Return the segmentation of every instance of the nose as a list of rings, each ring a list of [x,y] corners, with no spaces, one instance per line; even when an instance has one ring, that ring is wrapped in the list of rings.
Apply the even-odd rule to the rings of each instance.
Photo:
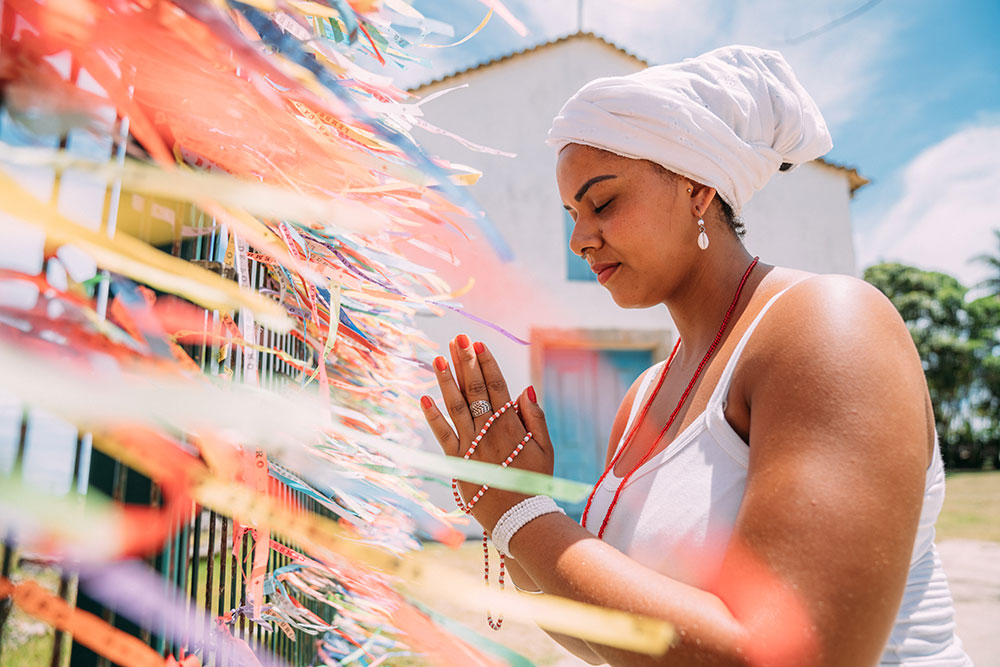
[[[583,257],[585,251],[598,249],[604,244],[597,225],[585,220],[586,216],[578,216],[576,221],[569,220],[573,226],[569,241],[569,245],[572,252],[577,255]],[[569,218],[568,212],[566,217]]]

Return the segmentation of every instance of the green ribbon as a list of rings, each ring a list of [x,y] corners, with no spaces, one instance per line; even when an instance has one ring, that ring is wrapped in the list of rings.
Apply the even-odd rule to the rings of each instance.
[[[572,503],[579,502],[587,498],[592,488],[589,484],[555,477],[540,473],[522,470],[479,461],[468,460],[409,448],[382,440],[377,443],[372,442],[370,446],[381,451],[398,463],[444,478],[453,478],[530,495],[547,495],[555,499]]]

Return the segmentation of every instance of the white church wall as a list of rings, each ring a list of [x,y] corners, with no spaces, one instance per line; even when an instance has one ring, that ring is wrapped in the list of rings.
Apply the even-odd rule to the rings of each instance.
[[[856,274],[856,268],[849,209],[850,195],[848,179],[842,170],[813,161],[786,173],[779,173],[745,206],[742,217],[748,230],[744,242],[749,251],[768,263],[821,273]]]

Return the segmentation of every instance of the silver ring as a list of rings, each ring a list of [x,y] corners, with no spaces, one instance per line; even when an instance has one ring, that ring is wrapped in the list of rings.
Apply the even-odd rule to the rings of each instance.
[[[473,417],[479,417],[493,412],[493,408],[489,402],[484,400],[473,401],[469,406]]]

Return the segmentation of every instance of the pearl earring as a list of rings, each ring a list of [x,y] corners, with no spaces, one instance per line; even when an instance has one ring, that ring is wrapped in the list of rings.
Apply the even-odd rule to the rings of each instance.
[[[698,221],[699,230],[698,241],[698,245],[701,250],[706,250],[709,246],[709,239],[707,235],[706,230],[703,219],[700,218]]]

